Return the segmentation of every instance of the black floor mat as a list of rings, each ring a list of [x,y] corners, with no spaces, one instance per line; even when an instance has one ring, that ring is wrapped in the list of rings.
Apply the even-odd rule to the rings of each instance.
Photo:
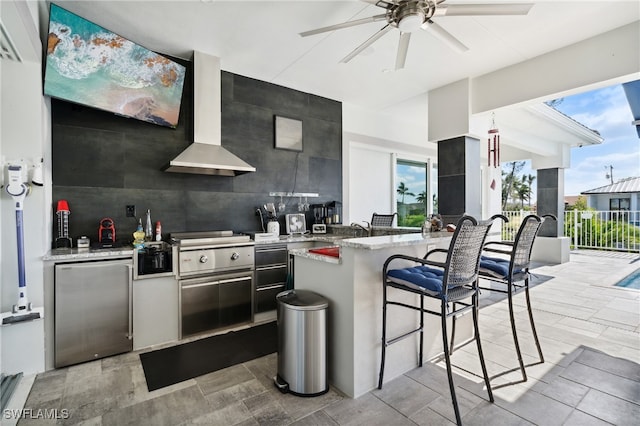
[[[276,321],[262,325],[207,338],[167,348],[140,354],[141,363],[145,374],[148,390],[151,391],[247,361],[273,353],[277,351],[277,330]]]

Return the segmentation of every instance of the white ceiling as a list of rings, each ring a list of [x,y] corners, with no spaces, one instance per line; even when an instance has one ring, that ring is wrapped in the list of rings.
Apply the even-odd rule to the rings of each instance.
[[[398,71],[387,71],[394,66],[399,30],[393,30],[347,64],[339,63],[342,58],[383,26],[385,22],[377,22],[303,38],[297,34],[307,30],[382,13],[383,9],[358,0],[326,1],[244,1],[194,0],[172,1],[82,1],[55,0],[56,4],[150,49],[176,57],[189,58],[193,49],[220,57],[223,70],[372,109],[383,110],[414,103],[416,95],[466,77],[478,76],[574,43],[635,21],[640,20],[640,1],[559,1],[553,0],[531,1],[534,5],[527,16],[436,17],[435,21],[469,47],[469,51],[460,54],[429,33],[421,31],[412,36],[405,68]],[[447,0],[447,4],[464,3],[521,3],[527,0]]]

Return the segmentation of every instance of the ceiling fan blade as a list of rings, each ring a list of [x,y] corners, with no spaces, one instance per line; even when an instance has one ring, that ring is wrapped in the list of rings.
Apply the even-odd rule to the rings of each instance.
[[[382,14],[364,18],[350,21],[320,28],[304,32],[299,33],[300,36],[304,37],[335,30],[340,29],[346,28],[359,25],[378,21],[382,20],[386,20],[386,14]]]
[[[465,16],[510,15],[527,15],[534,3],[519,3],[517,4],[463,4],[439,5],[435,11],[434,16]]]
[[[387,24],[363,43],[350,53],[341,60],[339,61],[342,63],[346,63],[348,62],[368,47],[393,28],[390,24]]]
[[[444,41],[456,50],[462,53],[467,51],[470,49],[466,46],[451,34],[442,27],[436,23],[431,20],[427,20],[421,27],[437,37]]]
[[[394,5],[395,4],[391,1],[379,0],[362,0],[360,1],[366,2],[385,9],[391,9]]]
[[[410,32],[401,32],[397,53],[395,66],[395,70],[398,70],[404,68],[405,63],[407,55],[411,34]]]

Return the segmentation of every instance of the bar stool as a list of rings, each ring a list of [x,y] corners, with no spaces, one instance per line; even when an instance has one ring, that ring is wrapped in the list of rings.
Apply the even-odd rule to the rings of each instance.
[[[480,289],[507,294],[510,321],[513,338],[523,381],[528,381],[517,335],[513,307],[513,296],[524,290],[529,319],[540,362],[544,364],[544,358],[536,330],[534,322],[529,293],[529,286],[530,274],[529,270],[532,247],[542,223],[548,218],[557,220],[556,216],[548,214],[541,217],[533,214],[524,217],[513,242],[505,241],[487,242],[484,247],[484,253],[496,253],[505,256],[501,257],[491,257],[483,254],[480,260],[479,277],[500,285],[500,287],[491,287],[479,286]]]
[[[382,352],[378,388],[382,390],[387,347],[415,333],[420,333],[419,366],[422,366],[424,349],[424,313],[440,316],[444,355],[446,363],[449,386],[457,424],[462,424],[455,392],[449,350],[447,326],[447,318],[460,315],[471,310],[473,314],[474,336],[477,346],[484,379],[490,402],[494,401],[480,341],[478,323],[478,272],[480,255],[486,238],[493,221],[496,217],[505,217],[496,215],[489,220],[478,222],[474,217],[464,216],[458,222],[448,250],[438,249],[429,251],[422,259],[400,254],[390,256],[385,262],[383,268],[383,303]],[[419,327],[391,339],[387,338],[387,305],[392,305],[419,311],[420,315]],[[419,306],[389,300],[389,287],[416,294],[420,296]],[[440,300],[440,312],[425,308],[425,297]],[[395,261],[409,261],[415,266],[398,269],[390,269],[390,264]],[[446,262],[440,262],[427,259],[435,253],[446,253]]]
[[[371,227],[391,227],[394,219],[397,215],[397,213],[389,214],[381,214],[373,213],[371,221]]]

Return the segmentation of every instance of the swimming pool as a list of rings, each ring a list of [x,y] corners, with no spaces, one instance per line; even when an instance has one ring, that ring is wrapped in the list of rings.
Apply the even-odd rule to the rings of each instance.
[[[620,281],[616,284],[614,285],[616,286],[635,289],[640,289],[640,270],[637,270]]]

